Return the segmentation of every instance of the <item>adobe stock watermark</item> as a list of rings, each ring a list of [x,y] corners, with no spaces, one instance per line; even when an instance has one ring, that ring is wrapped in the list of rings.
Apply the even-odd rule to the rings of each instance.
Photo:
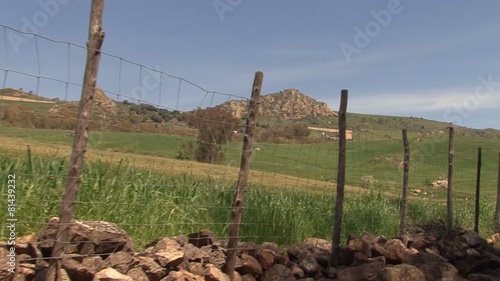
[[[459,126],[462,125],[463,121],[471,117],[472,112],[478,110],[481,104],[485,102],[500,91],[500,81],[494,81],[491,73],[487,77],[481,76],[478,77],[478,83],[474,90],[474,92],[463,99],[462,101],[455,104],[444,112],[443,116],[443,120]],[[430,157],[436,157],[436,153],[441,153],[437,150],[438,144],[442,138],[442,134],[431,134],[429,139],[423,142],[416,142],[415,145],[417,153],[412,153],[410,164],[416,166],[424,165]],[[388,171],[384,172],[385,180],[388,181],[399,182],[402,178],[403,172],[401,169],[396,171]]]
[[[15,33],[10,31],[7,33],[7,37],[10,43],[12,48],[16,54],[20,52],[20,46],[29,43],[29,40],[35,36],[32,34],[37,34],[40,29],[48,25],[50,21],[50,19],[55,17],[60,11],[62,6],[68,4],[71,0],[39,0],[37,3],[40,9],[34,13],[30,18],[25,16],[21,18],[22,23],[21,30],[24,34]]]
[[[224,14],[228,12],[231,12],[244,1],[242,0],[214,0],[212,4],[221,22],[224,20]]]
[[[160,67],[158,64],[154,70],[147,68],[143,68],[147,71],[141,78],[140,84],[132,88],[130,97],[139,101],[144,101],[148,95],[148,93],[158,90],[160,86],[161,80],[161,72]]]
[[[390,0],[387,4],[387,8],[377,12],[373,10],[369,11],[373,19],[364,24],[364,30],[357,26],[354,29],[353,45],[344,41],[339,44],[339,46],[347,62],[350,63],[354,54],[360,54],[364,48],[365,48],[371,43],[372,39],[376,37],[381,33],[382,29],[388,26],[391,22],[394,15],[398,15],[404,10],[400,0]]]
[[[443,118],[446,122],[450,122],[456,125],[462,125],[464,119],[470,119],[471,113],[479,109],[480,105],[489,99],[493,95],[498,91],[500,91],[500,80],[496,81],[493,80],[493,75],[489,73],[486,79],[483,75],[478,77],[478,85],[475,87],[474,92],[466,97],[460,102],[452,105],[452,108],[447,109],[443,114]]]

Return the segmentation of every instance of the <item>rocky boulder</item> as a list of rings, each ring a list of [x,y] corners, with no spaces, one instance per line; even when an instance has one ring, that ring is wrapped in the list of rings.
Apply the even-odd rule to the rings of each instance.
[[[331,242],[321,239],[309,238],[284,250],[274,243],[239,243],[234,276],[235,281],[320,280],[380,280],[384,281],[429,280],[500,280],[500,251],[470,229],[456,229],[452,236],[440,236],[424,229],[416,228],[408,231],[405,235],[388,239],[365,232],[358,237],[349,237],[348,242],[340,247],[340,265],[335,268],[330,267]],[[164,237],[151,242],[142,252],[133,251],[133,243],[126,233],[115,225],[107,222],[85,222],[73,221],[70,228],[71,242],[62,261],[63,279],[72,281],[105,280],[172,281],[176,280],[193,281],[229,281],[229,277],[223,271],[226,260],[226,250],[215,234],[206,229],[180,237]],[[17,239],[15,256],[17,264],[15,274],[8,270],[9,250],[7,243],[0,244],[0,280],[45,280],[56,228],[57,219],[51,219],[38,236],[31,234]]]
[[[69,235],[70,239],[68,247],[66,247],[66,254],[92,255],[97,254],[106,256],[119,251],[134,252],[134,245],[132,240],[123,229],[119,228],[116,224],[102,221],[83,221],[73,220],[70,225]],[[43,228],[38,237],[38,244],[40,249],[45,257],[49,256],[54,245],[55,237],[58,228],[59,218],[55,217],[50,219],[48,224]]]

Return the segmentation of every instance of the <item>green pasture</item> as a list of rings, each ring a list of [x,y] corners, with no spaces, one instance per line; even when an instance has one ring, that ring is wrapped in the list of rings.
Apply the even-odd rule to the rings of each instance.
[[[399,193],[402,180],[402,172],[403,148],[400,131],[354,131],[354,140],[347,142],[347,167],[346,184],[356,186],[360,186]],[[252,152],[251,169],[303,178],[335,182],[337,170],[338,144],[334,141],[311,144],[276,144],[258,143],[253,146],[259,149]],[[483,194],[490,196],[496,195],[498,156],[500,150],[500,143],[497,139],[462,136],[458,131],[455,137],[454,184],[456,195],[463,199],[471,199],[474,194],[476,177],[477,148],[482,146],[482,176],[481,181]],[[448,169],[448,137],[447,132],[426,134],[409,133],[411,163],[410,170],[410,187],[421,189],[429,193],[429,196],[441,196],[443,192],[432,188],[432,181],[441,178],[446,178]],[[187,137],[142,133],[108,132],[91,132],[89,139],[89,150],[111,150],[134,154],[151,155],[155,156],[173,158],[183,143],[195,140],[191,137]],[[18,138],[23,141],[34,141],[53,144],[71,145],[73,138],[66,131],[2,127],[0,131],[0,135]],[[241,141],[235,141],[225,146],[226,160],[220,166],[239,167],[242,145]]]
[[[197,177],[186,175],[171,176],[138,169],[124,161],[113,164],[98,161],[85,164],[76,209],[75,218],[83,220],[103,220],[116,223],[127,231],[139,249],[153,240],[164,236],[183,235],[205,228],[211,229],[222,239],[227,238],[231,206],[234,195],[234,182],[216,181],[207,176]],[[289,245],[308,237],[331,239],[334,203],[334,191],[314,192],[271,188],[259,185],[250,185],[248,191],[241,232],[243,241],[265,242],[275,242],[281,245]],[[0,148],[0,194],[7,194],[7,175],[16,174],[16,231],[18,236],[39,231],[49,218],[58,215],[63,187],[68,165],[66,157],[41,157],[27,154],[15,155]],[[397,234],[399,210],[399,200],[397,196],[387,196],[374,189],[358,193],[347,192],[344,208],[345,212],[342,233],[342,242],[350,234],[359,234],[365,231],[389,237]],[[408,225],[423,225],[445,217],[446,209],[444,203],[428,198],[410,198],[408,214]],[[470,201],[456,200],[454,223],[458,226],[473,224],[473,206]],[[493,202],[484,196],[481,205],[480,230],[483,235],[492,234]],[[6,241],[8,228],[1,228],[0,241]],[[6,221],[8,212],[0,212],[0,220]]]

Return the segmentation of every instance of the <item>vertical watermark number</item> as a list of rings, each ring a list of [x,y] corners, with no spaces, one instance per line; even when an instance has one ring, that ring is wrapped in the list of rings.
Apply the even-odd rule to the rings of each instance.
[[[9,174],[7,178],[7,212],[7,222],[6,222],[9,234],[7,243],[9,248],[8,249],[8,253],[7,255],[9,267],[8,271],[15,274],[16,262],[16,250],[15,246],[16,240],[16,224],[17,220],[16,215],[16,174]]]

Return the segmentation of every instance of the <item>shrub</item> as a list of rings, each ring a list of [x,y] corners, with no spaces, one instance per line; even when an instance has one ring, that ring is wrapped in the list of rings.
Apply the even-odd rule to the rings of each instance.
[[[9,106],[5,109],[4,114],[3,120],[4,120],[10,123],[11,125],[23,127],[32,128],[34,127],[33,120],[34,113],[29,107],[23,106],[11,105],[13,106]]]
[[[175,158],[181,160],[193,160],[196,148],[195,149],[195,144],[193,141],[189,141],[189,142],[181,144],[176,153]]]
[[[309,136],[310,132],[307,125],[305,124],[295,123],[297,124],[293,124],[285,126],[284,131],[285,137],[289,138],[290,139],[301,139],[305,138]]]
[[[275,132],[272,130],[265,128],[256,128],[254,132],[254,139],[256,142],[263,143],[268,143],[273,141],[275,137]]]

